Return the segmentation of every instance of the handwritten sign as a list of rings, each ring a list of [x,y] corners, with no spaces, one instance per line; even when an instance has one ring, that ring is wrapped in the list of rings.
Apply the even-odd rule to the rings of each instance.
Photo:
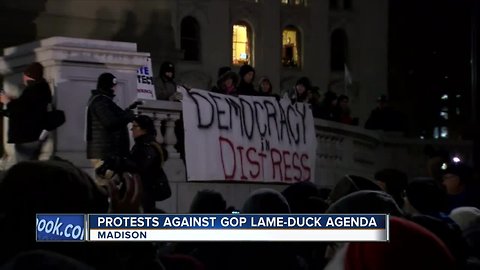
[[[152,69],[151,60],[152,59],[148,58],[145,66],[140,67],[137,71],[137,98],[140,99],[146,99],[155,100],[156,98],[155,90],[154,85]]]
[[[236,97],[218,94],[202,90],[193,89],[189,92],[183,91],[182,103],[184,116],[185,142],[187,173],[188,180],[193,181],[229,180],[242,181],[271,182],[287,182],[308,181],[314,179],[316,143],[313,116],[308,104],[300,103],[292,104],[289,99],[278,100],[272,97],[262,97],[244,96]]]

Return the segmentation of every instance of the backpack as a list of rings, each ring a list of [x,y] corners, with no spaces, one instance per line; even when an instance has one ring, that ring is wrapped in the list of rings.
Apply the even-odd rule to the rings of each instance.
[[[155,182],[152,187],[153,191],[152,193],[155,200],[156,201],[162,201],[167,199],[171,197],[171,190],[167,176],[162,168],[165,160],[165,156],[161,145],[157,142],[151,142],[149,145],[153,146],[156,149],[160,156],[160,174],[158,178]]]

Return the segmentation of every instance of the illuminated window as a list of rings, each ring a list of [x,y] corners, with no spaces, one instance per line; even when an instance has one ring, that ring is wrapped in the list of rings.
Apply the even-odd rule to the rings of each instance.
[[[434,127],[433,134],[434,132],[433,137],[436,139],[448,138],[449,136],[448,128],[445,126],[441,126],[439,127]]]
[[[284,4],[289,4],[289,0],[281,0],[281,3]]]
[[[188,16],[182,20],[181,25],[181,48],[184,53],[184,60],[193,61],[200,61],[200,28],[199,24],[195,18]]]
[[[443,138],[448,138],[449,134],[448,133],[448,128],[446,127],[441,127],[440,132],[440,137]]]
[[[252,64],[251,40],[251,32],[249,26],[245,24],[233,24],[232,47],[232,63],[235,65]]]
[[[300,67],[300,54],[299,50],[300,46],[300,33],[295,27],[289,26],[283,30],[282,37],[282,65],[286,67]]]

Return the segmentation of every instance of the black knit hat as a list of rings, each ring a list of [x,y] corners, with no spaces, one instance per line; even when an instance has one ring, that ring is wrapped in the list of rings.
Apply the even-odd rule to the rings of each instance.
[[[306,89],[310,89],[312,87],[310,79],[306,77],[300,77],[302,78],[298,79],[295,85],[303,85]]]
[[[43,78],[44,68],[40,63],[36,62],[35,62],[27,66],[27,67],[24,72],[25,75],[35,80],[39,80]]]
[[[240,78],[243,79],[243,78],[246,74],[250,72],[254,72],[255,74],[255,70],[252,66],[245,64],[241,66],[239,72]]]
[[[116,78],[113,74],[109,73],[103,73],[98,77],[97,84],[97,89],[107,90],[111,90],[117,83],[117,79]]]
[[[406,195],[411,205],[422,214],[430,214],[440,212],[446,210],[447,202],[448,198],[446,192],[435,180],[431,179],[418,179],[409,183],[406,189]]]
[[[221,193],[217,191],[211,190],[202,190],[198,191],[193,200],[190,207],[190,213],[203,214],[209,213],[212,214],[225,213],[226,209],[226,202]]]
[[[390,214],[394,216],[402,216],[403,212],[392,197],[388,194],[382,191],[368,190],[360,190],[347,195],[341,198],[336,202],[331,204],[325,213],[333,214],[334,213],[340,214],[347,213],[361,214],[368,213],[383,213]]]
[[[231,69],[231,68],[227,66],[222,66],[224,67],[220,67],[218,70],[218,74],[217,75],[219,79],[223,74],[224,74],[232,70]]]
[[[164,61],[166,62],[163,62],[160,68],[160,76],[164,76],[166,72],[173,72],[171,73],[175,74],[175,67],[173,63],[168,61]]]
[[[218,79],[217,84],[220,88],[225,81],[229,79],[232,79],[232,84],[236,86],[237,85],[239,81],[239,77],[238,76],[235,72],[231,71],[227,71]]]

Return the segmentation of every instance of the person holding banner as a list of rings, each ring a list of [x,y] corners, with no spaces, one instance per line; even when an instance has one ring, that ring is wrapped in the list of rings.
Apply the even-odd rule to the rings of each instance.
[[[237,88],[238,88],[238,95],[257,96],[258,92],[256,91],[253,83],[255,78],[256,73],[255,69],[252,66],[245,64],[241,66],[239,72],[240,82]]]
[[[217,82],[217,88],[214,89],[213,92],[221,94],[237,96],[238,95],[237,86],[239,79],[238,75],[234,72],[232,71],[228,71],[219,77],[219,78]]]
[[[227,66],[223,66],[219,68],[217,72],[217,83],[223,75],[228,72],[232,71],[231,67]],[[212,92],[219,93],[220,90],[218,85],[216,83],[211,89]]]

